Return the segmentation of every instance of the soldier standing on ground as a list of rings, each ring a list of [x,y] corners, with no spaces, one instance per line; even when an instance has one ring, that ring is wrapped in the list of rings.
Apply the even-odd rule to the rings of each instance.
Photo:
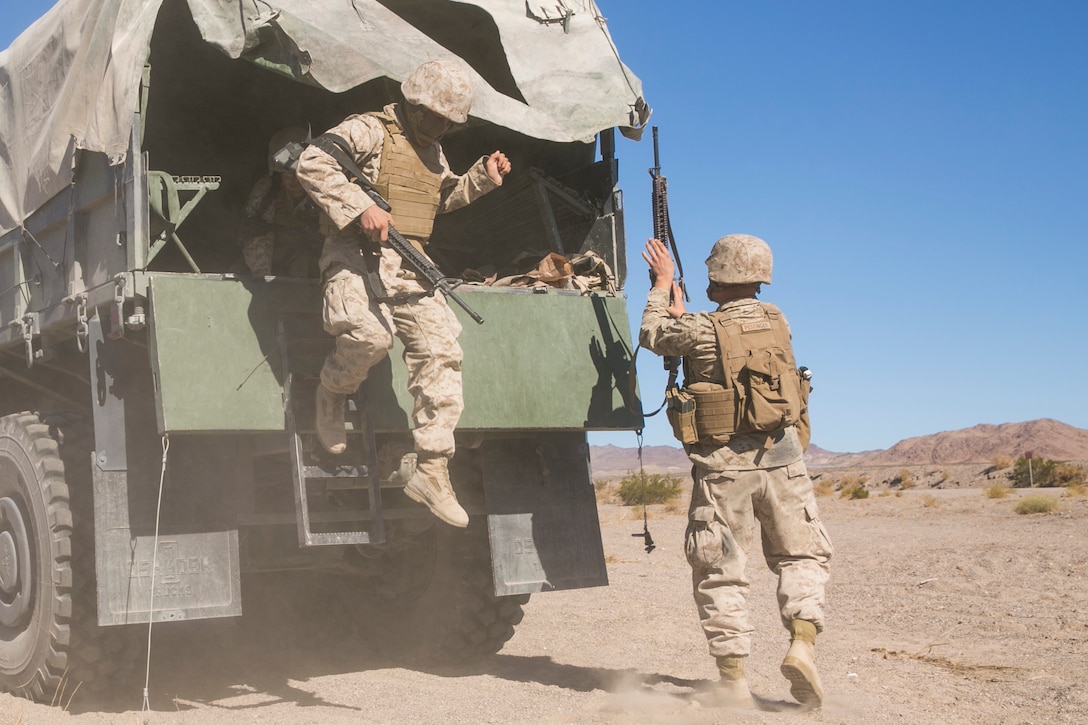
[[[297,277],[318,277],[318,263],[323,237],[318,228],[318,211],[294,174],[289,172],[276,172],[272,158],[274,153],[290,142],[303,143],[307,137],[306,129],[299,127],[287,127],[275,133],[269,141],[268,162],[269,172],[258,179],[251,191],[243,210],[243,218],[239,231],[243,259],[250,274],[257,276],[282,275]]]
[[[663,243],[650,239],[643,254],[654,277],[641,323],[640,344],[658,354],[683,357],[686,391],[695,397],[695,414],[686,418],[685,449],[693,465],[693,489],[684,549],[693,571],[693,593],[710,652],[719,667],[723,697],[734,705],[754,706],[745,677],[745,662],[751,647],[752,628],[745,605],[749,588],[745,570],[757,520],[761,523],[763,556],[770,569],[778,575],[778,598],[781,620],[792,638],[780,671],[791,683],[791,692],[805,708],[820,707],[824,695],[813,655],[816,636],[824,627],[824,589],[833,548],[819,517],[812,484],[802,458],[807,442],[807,381],[796,368],[787,321],[776,307],[755,299],[762,283],[771,284],[772,254],[766,243],[757,237],[735,234],[718,239],[708,259],[708,298],[717,305],[716,312],[687,314],[678,285],[673,281],[674,265]]]
[[[353,115],[329,131],[345,141],[353,161],[392,207],[392,214],[381,209],[348,176],[333,157],[315,146],[308,146],[299,159],[296,176],[323,212],[321,225],[326,236],[320,263],[324,287],[324,329],[337,340],[321,371],[316,404],[318,438],[325,449],[335,455],[345,451],[344,409],[346,400],[366,378],[369,370],[390,351],[395,333],[404,344],[409,389],[414,399],[412,432],[417,461],[415,472],[404,486],[407,496],[428,506],[437,517],[453,526],[467,527],[468,515],[458,502],[448,475],[448,460],[455,452],[454,431],[463,408],[461,371],[462,353],[457,337],[462,328],[441,294],[428,295],[414,274],[401,267],[401,258],[385,244],[390,224],[421,250],[431,235],[435,214],[459,209],[501,185],[512,165],[499,150],[481,158],[462,176],[452,173],[439,141],[452,125],[466,122],[473,94],[466,73],[456,64],[445,60],[424,62],[401,85],[404,102],[387,105],[381,112]],[[409,302],[390,302],[389,298],[406,296]]]

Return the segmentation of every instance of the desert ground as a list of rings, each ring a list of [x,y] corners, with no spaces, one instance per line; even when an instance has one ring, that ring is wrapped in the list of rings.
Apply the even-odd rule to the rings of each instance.
[[[286,625],[273,632],[232,620],[156,628],[149,692],[150,713],[141,716],[142,689],[139,685],[97,695],[76,690],[55,708],[0,694],[0,723],[132,724],[321,723],[1025,723],[1088,723],[1088,695],[1083,684],[1088,653],[1088,498],[1057,490],[1016,491],[1002,500],[987,498],[980,487],[874,492],[860,501],[824,494],[818,502],[836,548],[828,594],[828,627],[816,646],[827,698],[822,709],[801,713],[777,669],[787,641],[777,617],[773,577],[756,557],[752,560],[750,605],[758,630],[748,672],[759,710],[738,712],[713,705],[716,671],[698,627],[681,543],[685,526],[684,504],[650,508],[649,529],[658,548],[647,554],[642,547],[642,516],[627,507],[603,502],[599,508],[610,581],[609,587],[535,595],[515,636],[499,654],[469,667],[421,670],[401,667],[369,656],[364,639],[340,636],[338,627],[312,635]],[[1051,514],[1018,515],[1012,508],[1026,495],[1054,496],[1061,505]]]

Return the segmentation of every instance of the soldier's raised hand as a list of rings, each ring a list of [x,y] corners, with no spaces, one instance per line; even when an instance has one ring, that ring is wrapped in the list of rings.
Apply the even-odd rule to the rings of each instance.
[[[653,280],[653,286],[662,289],[672,289],[675,266],[666,247],[660,240],[650,238],[646,244],[642,256],[649,266]]]
[[[670,289],[670,305],[667,309],[668,314],[674,318],[679,318],[687,311],[679,283],[674,280],[675,265],[666,247],[661,241],[652,238],[647,241],[645,251],[641,254],[650,267],[653,288]]]
[[[511,164],[508,158],[502,152],[497,150],[490,155],[485,162],[485,169],[490,179],[498,185],[501,185],[505,176],[511,171]]]

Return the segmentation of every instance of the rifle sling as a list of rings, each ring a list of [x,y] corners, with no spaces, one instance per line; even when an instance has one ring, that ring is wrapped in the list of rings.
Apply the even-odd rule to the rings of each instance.
[[[396,295],[389,295],[379,275],[380,257],[380,248],[378,244],[364,237],[363,246],[367,280],[373,296],[379,301],[388,304],[409,304],[434,294],[434,288],[420,293]],[[328,154],[341,166],[342,170],[365,190],[369,192],[375,192],[372,185],[352,158],[349,143],[338,134],[326,133],[313,139],[310,143]],[[388,203],[382,204],[375,200],[378,205],[386,211],[390,210]]]

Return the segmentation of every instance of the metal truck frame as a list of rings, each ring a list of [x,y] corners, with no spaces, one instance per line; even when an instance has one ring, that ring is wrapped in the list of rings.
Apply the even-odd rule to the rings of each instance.
[[[64,677],[91,685],[115,677],[141,645],[147,623],[236,616],[264,607],[266,596],[295,597],[299,572],[307,572],[307,593],[365,603],[369,617],[382,616],[400,651],[464,659],[497,651],[511,637],[530,593],[607,584],[585,431],[640,429],[639,402],[627,383],[632,349],[625,301],[623,214],[612,120],[603,121],[595,140],[557,140],[477,116],[443,143],[455,170],[497,147],[511,156],[518,170],[499,191],[438,221],[430,253],[443,270],[515,269],[521,254],[596,255],[609,266],[611,291],[462,285],[457,292],[487,320],[480,326],[463,319],[465,407],[450,475],[472,521],[465,531],[443,525],[387,481],[410,446],[410,400],[399,344],[354,398],[351,450],[342,461],[323,456],[311,433],[314,377],[332,341],[321,329],[319,280],[238,275],[240,254],[235,235],[245,194],[265,165],[267,140],[277,128],[306,121],[319,133],[345,117],[395,100],[398,84],[382,72],[341,92],[322,87],[302,66],[320,59],[303,48],[287,2],[233,55],[208,39],[201,7],[239,5],[227,0],[161,0],[145,3],[155,17],[123,152],[92,151],[74,135],[59,168],[60,190],[12,217],[0,236],[0,689],[48,702]],[[368,3],[375,15],[355,22],[403,22],[407,40],[429,37],[464,59],[507,96],[521,95],[499,39],[497,2],[449,3],[433,13],[416,1]],[[550,18],[525,5],[524,22],[560,42],[583,22],[604,25],[591,0],[566,3],[572,13]],[[66,0],[49,13],[95,19],[102,2]],[[388,66],[408,69],[435,49],[424,44]],[[307,3],[320,13],[336,3]],[[484,109],[503,105],[484,95]]]

